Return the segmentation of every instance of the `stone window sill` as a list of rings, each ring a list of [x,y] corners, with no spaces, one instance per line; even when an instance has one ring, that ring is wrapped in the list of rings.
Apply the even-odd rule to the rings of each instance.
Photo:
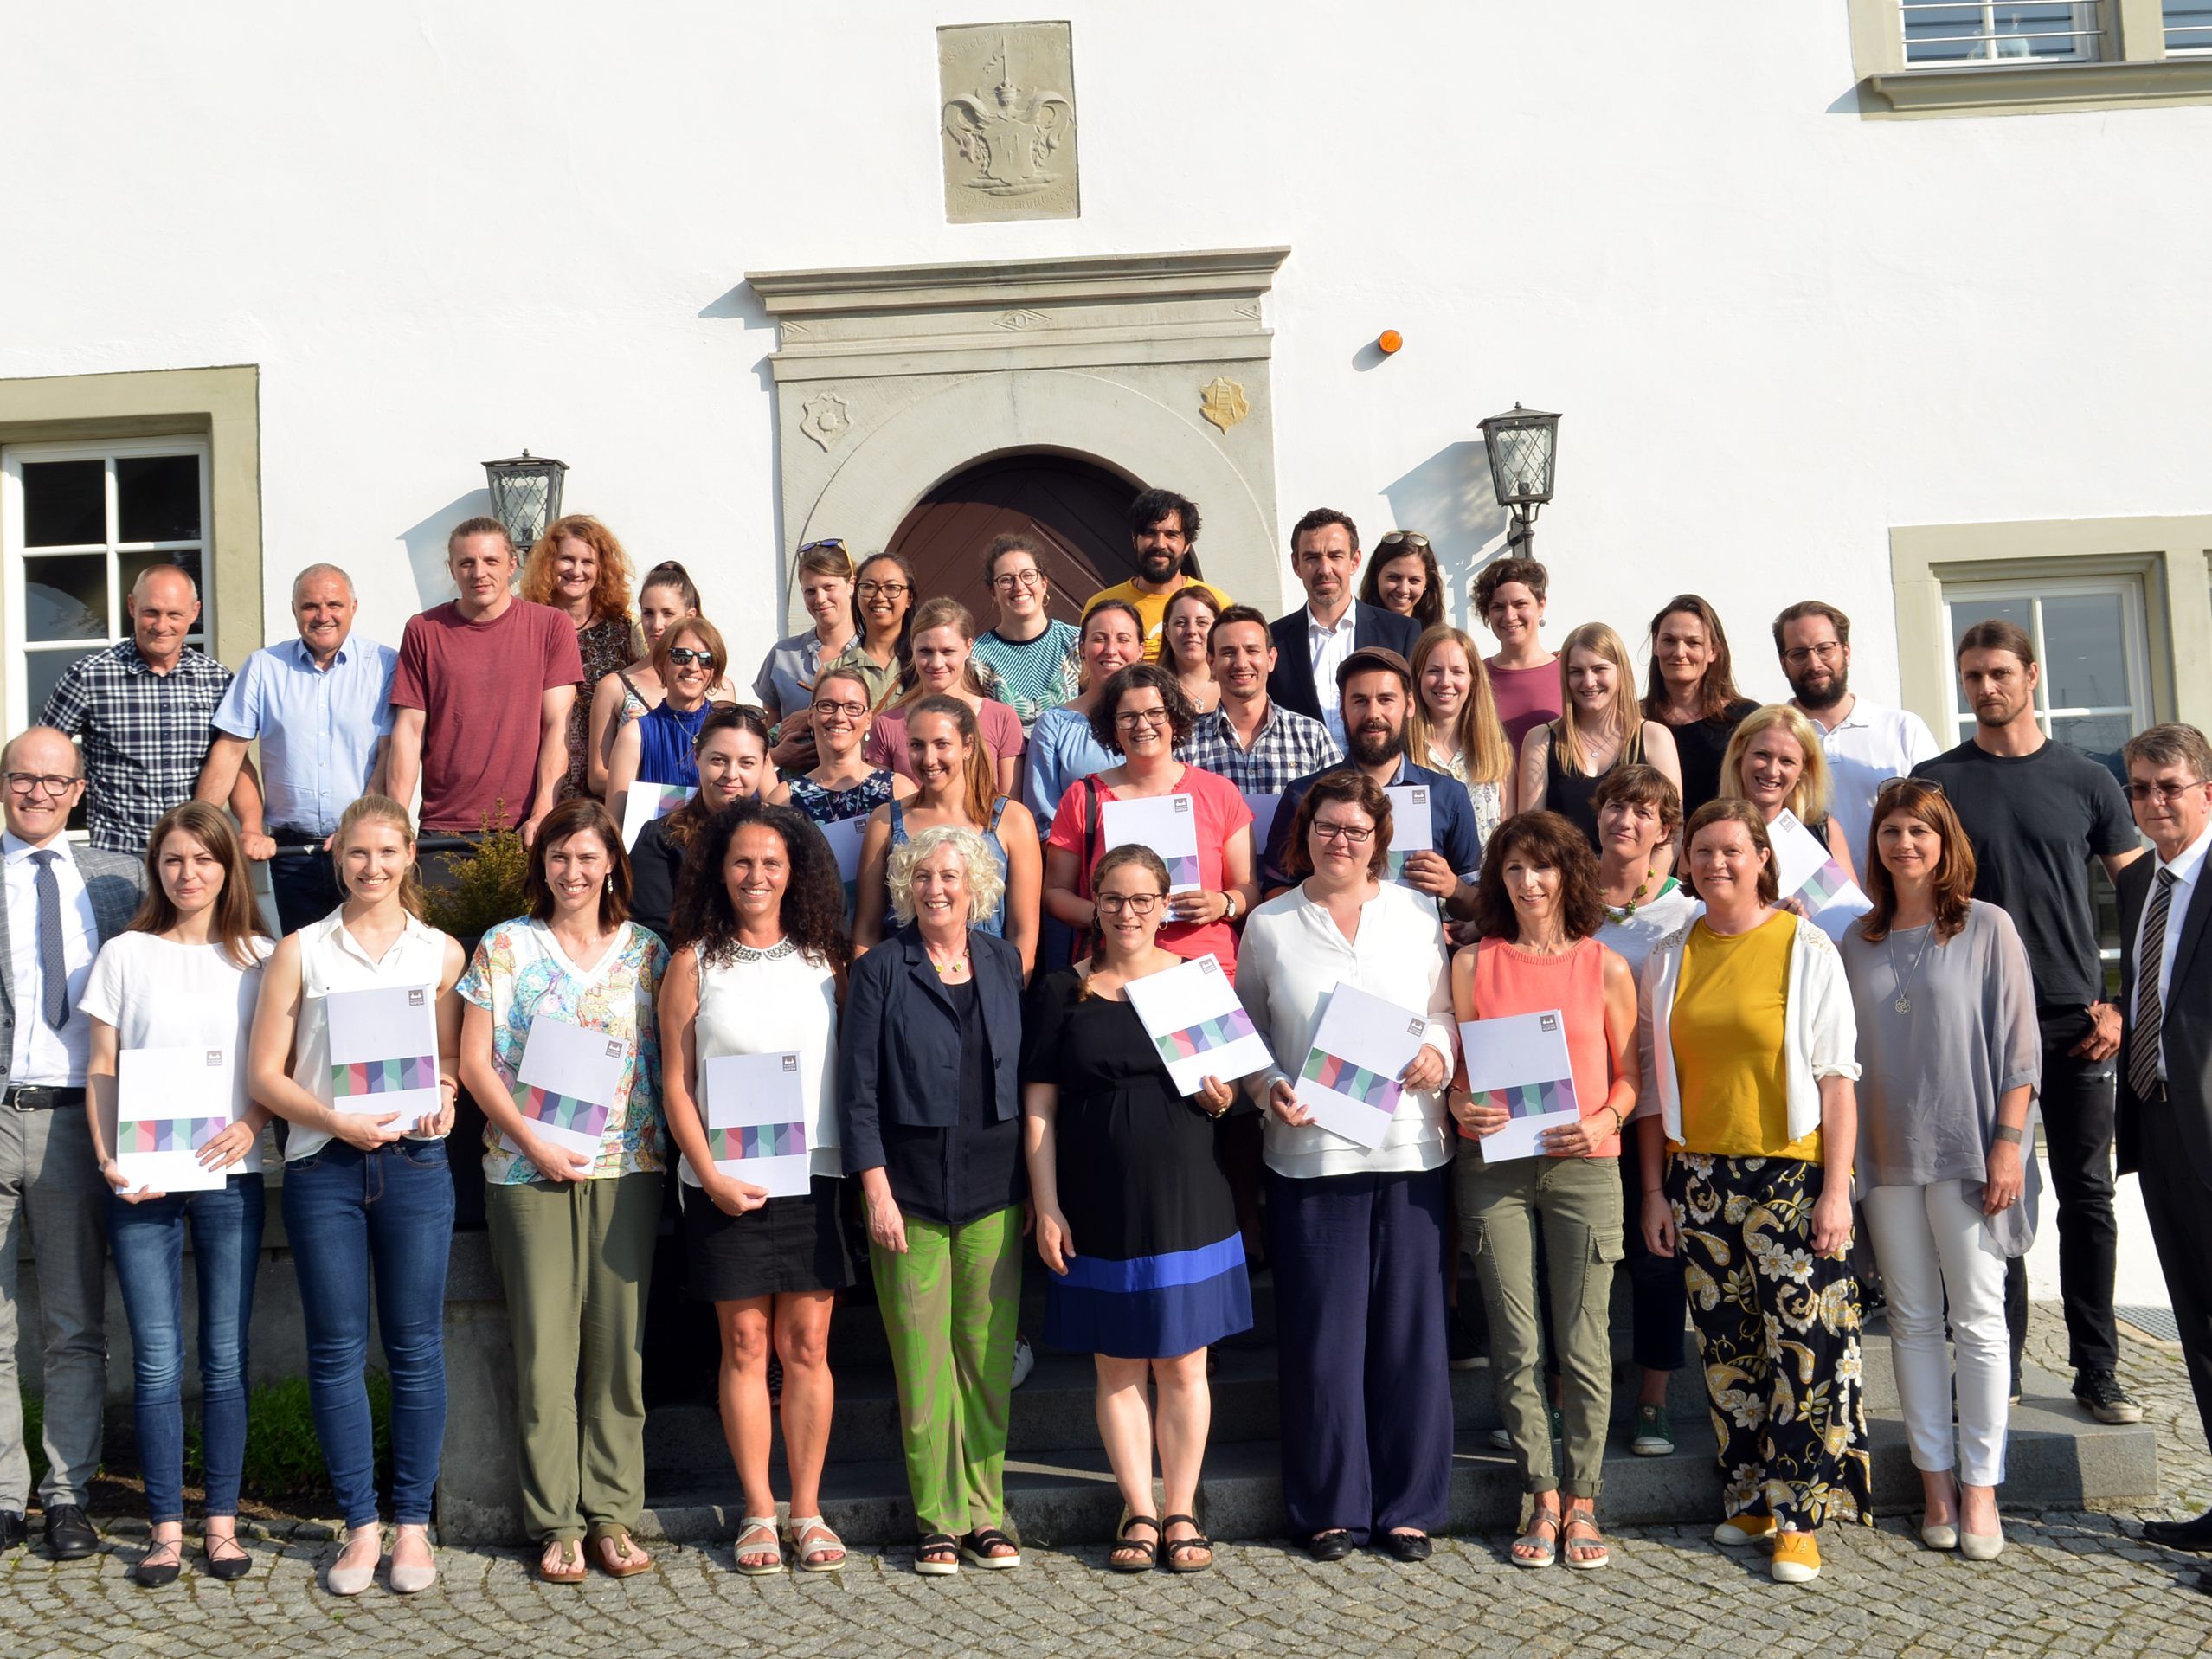
[[[1867,75],[1861,83],[1862,115],[1870,119],[1908,119],[1951,116],[2004,115],[2212,103],[2212,55],[2145,61],[1992,66],[1980,68],[1883,71]]]

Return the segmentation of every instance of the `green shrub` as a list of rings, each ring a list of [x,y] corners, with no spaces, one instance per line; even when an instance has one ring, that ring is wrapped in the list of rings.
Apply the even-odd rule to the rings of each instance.
[[[529,855],[517,830],[502,830],[490,833],[467,851],[433,854],[445,866],[445,878],[426,884],[425,909],[428,923],[465,942],[473,942],[499,923],[527,913],[525,883]]]
[[[324,1495],[329,1490],[326,1467],[312,1420],[308,1383],[294,1376],[254,1388],[249,1404],[248,1430],[243,1463],[243,1489],[256,1498]],[[388,1479],[390,1467],[390,1386],[384,1373],[371,1369],[367,1373],[375,1461],[380,1483]]]

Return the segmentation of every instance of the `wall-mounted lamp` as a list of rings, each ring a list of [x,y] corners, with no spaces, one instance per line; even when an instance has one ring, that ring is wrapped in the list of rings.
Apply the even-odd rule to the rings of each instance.
[[[518,554],[526,554],[550,524],[559,517],[567,464],[558,460],[532,457],[526,448],[518,457],[485,462],[493,516],[505,527]]]

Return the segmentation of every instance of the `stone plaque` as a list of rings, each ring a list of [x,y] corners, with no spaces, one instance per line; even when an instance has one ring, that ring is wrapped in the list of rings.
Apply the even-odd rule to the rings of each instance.
[[[940,113],[947,219],[952,223],[1079,217],[1076,110],[1070,25],[1065,21],[944,27],[937,30],[941,94]]]

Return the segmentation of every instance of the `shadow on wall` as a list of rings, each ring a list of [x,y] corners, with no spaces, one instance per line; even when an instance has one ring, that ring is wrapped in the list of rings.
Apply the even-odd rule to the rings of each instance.
[[[468,518],[491,514],[491,500],[488,488],[467,492],[401,533],[416,594],[412,611],[419,612],[453,597],[453,585],[447,567],[447,542],[453,527]]]
[[[1447,611],[1456,625],[1472,633],[1470,589],[1475,574],[1495,556],[1508,527],[1508,514],[1495,498],[1485,446],[1479,440],[1452,442],[1383,489],[1396,525],[1427,535],[1438,561],[1448,595]]]
[[[734,320],[748,330],[765,331],[768,348],[749,367],[761,391],[768,395],[770,492],[771,533],[779,560],[777,591],[774,596],[774,617],[780,625],[787,612],[788,590],[793,572],[782,565],[782,553],[786,544],[781,486],[781,423],[775,414],[775,376],[771,359],[777,343],[777,332],[756,293],[742,281],[697,312],[701,320]]]

